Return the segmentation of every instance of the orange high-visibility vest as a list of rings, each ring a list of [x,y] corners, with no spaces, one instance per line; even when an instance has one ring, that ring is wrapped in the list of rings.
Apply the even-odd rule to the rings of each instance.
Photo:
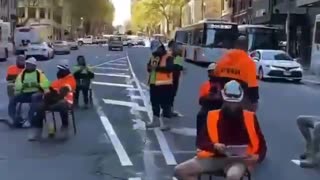
[[[173,73],[171,72],[167,73],[169,72],[156,72],[155,86],[156,85],[168,85],[173,84]],[[164,55],[160,60],[159,67],[166,67],[167,60],[169,56],[168,54]]]
[[[59,90],[63,87],[67,87],[71,90],[70,91],[64,98],[69,104],[73,104],[73,98],[74,100],[73,94],[75,90],[76,86],[76,81],[73,76],[74,75],[69,75],[65,77],[64,78],[55,80],[56,81],[52,82],[51,87],[55,89],[55,90],[59,92]]]
[[[257,153],[259,148],[259,140],[255,127],[254,117],[254,113],[249,111],[245,111],[243,112],[245,125],[249,136],[250,142],[250,143],[248,147],[247,152],[249,155],[253,155]],[[207,125],[209,137],[212,143],[212,144],[217,143],[219,143],[218,124],[220,117],[219,119],[220,110],[213,110],[215,111],[210,111],[208,114],[207,121]],[[197,152],[197,156],[200,158],[206,158],[210,157],[215,156],[215,152],[211,152],[205,151],[198,149]]]
[[[7,72],[7,78],[11,76],[16,78],[24,69],[23,68],[19,68],[15,65],[12,65],[8,67]]]

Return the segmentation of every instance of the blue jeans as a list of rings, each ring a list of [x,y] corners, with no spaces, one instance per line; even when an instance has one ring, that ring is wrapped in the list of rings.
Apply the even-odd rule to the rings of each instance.
[[[18,103],[28,103],[30,104],[30,108],[28,113],[28,117],[30,121],[33,117],[35,113],[37,105],[42,101],[42,93],[34,92],[31,93],[22,93],[15,96],[11,98],[8,107],[8,113],[11,119],[13,120],[15,124],[18,124],[20,122],[16,122],[17,120],[16,116],[17,106]]]

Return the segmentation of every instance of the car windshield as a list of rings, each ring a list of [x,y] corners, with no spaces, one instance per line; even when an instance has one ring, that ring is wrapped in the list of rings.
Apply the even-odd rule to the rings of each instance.
[[[272,51],[266,51],[268,52],[263,52],[262,55],[262,59],[265,60],[278,60],[293,61],[293,58],[288,55],[288,54],[284,52]]]
[[[207,29],[207,33],[205,35],[205,45],[206,47],[217,48],[226,48],[228,49],[233,47],[233,43],[234,44],[238,34],[233,31],[234,30],[216,29]]]

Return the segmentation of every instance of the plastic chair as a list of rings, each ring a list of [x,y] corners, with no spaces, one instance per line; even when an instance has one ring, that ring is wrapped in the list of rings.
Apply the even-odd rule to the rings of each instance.
[[[225,179],[226,175],[225,172],[222,170],[217,171],[208,173],[204,173],[204,174],[198,176],[198,180],[202,180],[203,176],[205,176],[209,177],[209,180],[213,180],[214,177],[224,177]],[[251,180],[251,174],[249,170],[247,168],[246,171],[244,175],[241,179],[242,180],[246,180],[244,179]]]

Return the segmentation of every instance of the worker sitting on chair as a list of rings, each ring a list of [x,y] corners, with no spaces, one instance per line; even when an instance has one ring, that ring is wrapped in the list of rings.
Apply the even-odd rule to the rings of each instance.
[[[68,118],[68,111],[72,108],[73,102],[73,93],[76,87],[76,81],[71,73],[67,64],[58,64],[57,80],[53,81],[49,89],[51,92],[46,93],[44,97],[44,101],[38,107],[36,115],[33,120],[31,124],[33,128],[30,136],[28,141],[35,141],[41,138],[41,136],[43,125],[43,120],[45,116],[45,112],[48,110],[51,111],[55,111],[60,113],[62,122],[61,133],[63,138],[68,138],[68,130],[69,125]]]
[[[224,89],[221,91],[224,102],[222,106],[221,110],[208,111],[207,121],[203,129],[203,133],[198,135],[197,147],[198,149],[197,156],[178,165],[175,169],[175,176],[180,180],[197,180],[198,176],[204,173],[213,173],[223,170],[227,180],[240,180],[244,175],[247,168],[255,165],[260,162],[265,158],[266,150],[266,143],[259,126],[257,118],[254,112],[244,110],[241,103],[244,93],[239,83],[233,80],[225,84]]]
[[[94,77],[94,73],[92,72],[91,68],[87,66],[84,56],[78,56],[77,59],[77,63],[78,63],[75,67],[74,65],[74,70],[73,74],[76,80],[77,84],[75,92],[75,106],[78,106],[79,96],[79,95],[81,91],[84,99],[85,107],[86,110],[88,108],[89,100],[89,90],[91,82],[91,81]]]

